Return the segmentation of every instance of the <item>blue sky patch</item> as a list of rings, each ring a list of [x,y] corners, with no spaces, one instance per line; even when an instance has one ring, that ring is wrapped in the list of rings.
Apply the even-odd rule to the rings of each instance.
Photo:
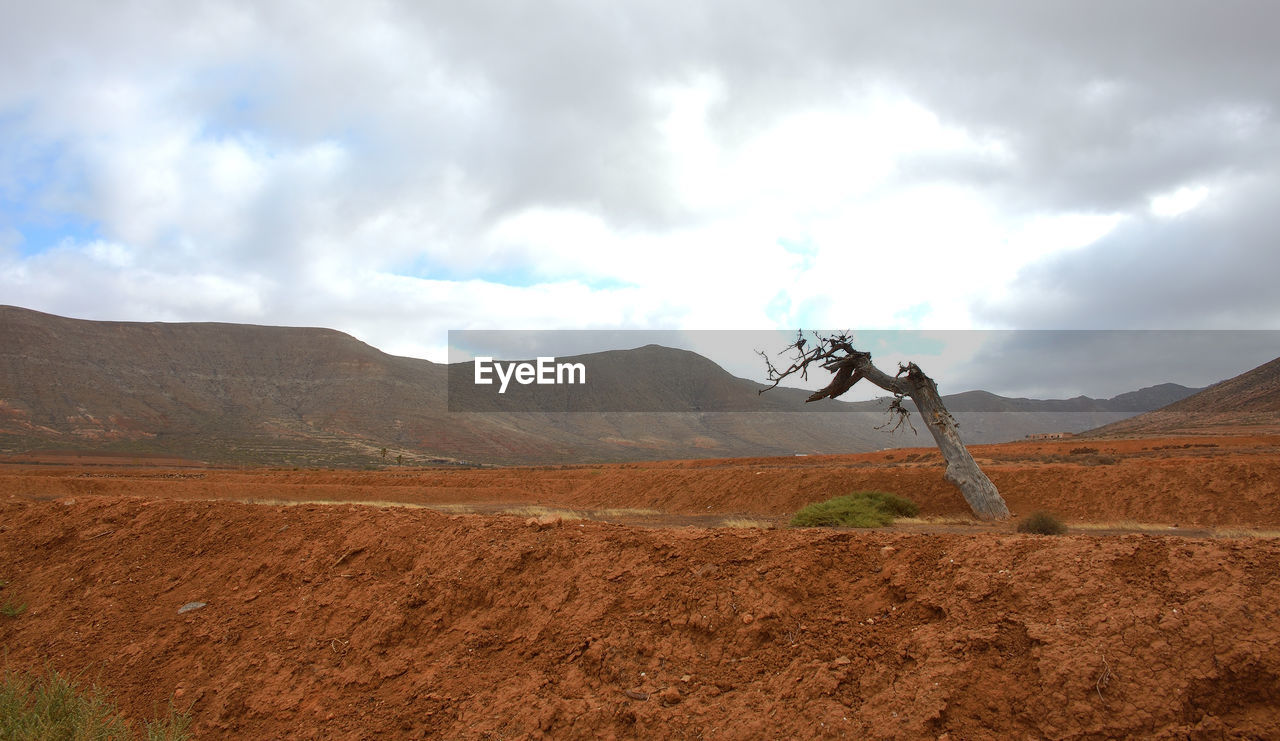
[[[631,282],[612,277],[594,277],[586,275],[548,275],[540,273],[528,265],[510,264],[489,268],[482,266],[472,269],[459,265],[451,265],[426,257],[420,257],[405,265],[392,268],[394,274],[416,278],[456,282],[472,280],[479,280],[512,287],[525,288],[552,283],[576,282],[596,291],[615,290],[637,286]]]

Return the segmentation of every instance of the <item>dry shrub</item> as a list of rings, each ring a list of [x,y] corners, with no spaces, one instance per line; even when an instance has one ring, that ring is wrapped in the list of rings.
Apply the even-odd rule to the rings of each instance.
[[[1067,533],[1067,527],[1060,519],[1051,513],[1043,511],[1036,511],[1017,525],[1017,532],[1045,535],[1060,535]]]

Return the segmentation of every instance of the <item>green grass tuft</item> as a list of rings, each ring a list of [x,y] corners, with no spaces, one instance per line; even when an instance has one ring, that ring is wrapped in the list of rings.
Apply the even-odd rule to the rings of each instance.
[[[19,741],[33,741],[49,739],[119,739],[124,740],[144,738],[150,741],[182,741],[189,738],[190,717],[170,706],[168,716],[146,723],[140,736],[132,724],[120,717],[116,708],[103,691],[95,686],[84,692],[62,674],[53,672],[44,677],[16,673],[5,669],[0,690],[0,739]]]
[[[891,493],[876,491],[861,491],[809,505],[797,512],[790,522],[791,527],[821,527],[825,526],[848,527],[881,527],[891,524],[895,517],[915,517],[919,512],[918,506],[910,500]]]

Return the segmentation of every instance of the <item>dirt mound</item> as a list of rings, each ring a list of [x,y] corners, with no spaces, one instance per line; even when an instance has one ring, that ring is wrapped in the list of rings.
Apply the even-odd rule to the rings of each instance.
[[[273,506],[106,497],[32,503],[12,495],[1,504],[0,553],[10,593],[30,606],[21,617],[0,619],[0,635],[11,667],[77,670],[115,691],[126,711],[143,716],[173,696],[192,711],[200,737],[308,738],[549,736],[562,737],[918,737],[1213,736],[1224,731],[1262,737],[1280,725],[1280,613],[1273,600],[1280,583],[1280,543],[1129,536],[1115,538],[630,528],[592,522],[532,527],[521,518],[447,515],[419,509],[336,506]],[[191,601],[208,605],[180,614]]]

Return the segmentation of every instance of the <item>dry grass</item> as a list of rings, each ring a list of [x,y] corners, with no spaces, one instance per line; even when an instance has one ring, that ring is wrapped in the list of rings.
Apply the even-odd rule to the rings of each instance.
[[[1174,529],[1174,525],[1163,523],[1151,523],[1132,520],[1121,520],[1119,521],[1089,522],[1079,522],[1071,524],[1072,529],[1088,531],[1102,531],[1115,530],[1145,532],[1160,532]]]
[[[977,522],[973,517],[964,515],[938,515],[940,516],[910,517],[900,517],[895,519],[895,524],[916,525],[973,525]]]
[[[1270,529],[1260,529],[1236,527],[1225,527],[1223,528],[1214,528],[1211,534],[1216,538],[1235,539],[1280,538],[1280,530]]]
[[[603,518],[614,517],[641,516],[652,516],[665,514],[662,511],[654,509],[640,508],[607,508],[598,510],[591,510],[592,515]]]
[[[366,506],[378,508],[427,508],[436,509],[436,505],[429,505],[381,500],[367,501],[339,500],[294,500],[263,498],[249,498],[232,500],[249,504],[268,506],[287,506],[318,505],[322,506],[343,505],[351,505]],[[447,507],[452,505],[442,505]]]
[[[354,501],[346,500],[292,500],[269,498],[249,498],[233,500],[245,503],[265,506],[334,505],[354,505],[381,508],[401,508],[424,509],[447,514],[476,514],[493,513],[531,517],[554,516],[567,520],[601,519],[663,515],[660,510],[644,508],[610,508],[595,510],[573,510],[536,505],[513,506],[496,510],[489,506],[461,503],[411,503],[381,500]]]
[[[572,510],[558,509],[535,505],[520,506],[499,511],[504,514],[526,517],[557,517],[564,521],[586,519],[585,515]]]
[[[751,529],[772,529],[774,525],[773,521],[744,517],[729,517],[720,522],[720,527],[730,528]]]
[[[438,512],[452,514],[474,514],[479,511],[474,505],[462,504],[432,504],[428,505],[416,505]]]
[[[1152,523],[1129,520],[1073,523],[1071,528],[1083,531],[1128,531],[1158,533],[1181,529],[1174,525],[1165,523]],[[1211,537],[1233,539],[1280,538],[1280,529],[1262,527],[1258,528],[1245,526],[1224,526],[1222,527],[1204,528]],[[1186,529],[1197,530],[1203,529],[1194,526]]]

